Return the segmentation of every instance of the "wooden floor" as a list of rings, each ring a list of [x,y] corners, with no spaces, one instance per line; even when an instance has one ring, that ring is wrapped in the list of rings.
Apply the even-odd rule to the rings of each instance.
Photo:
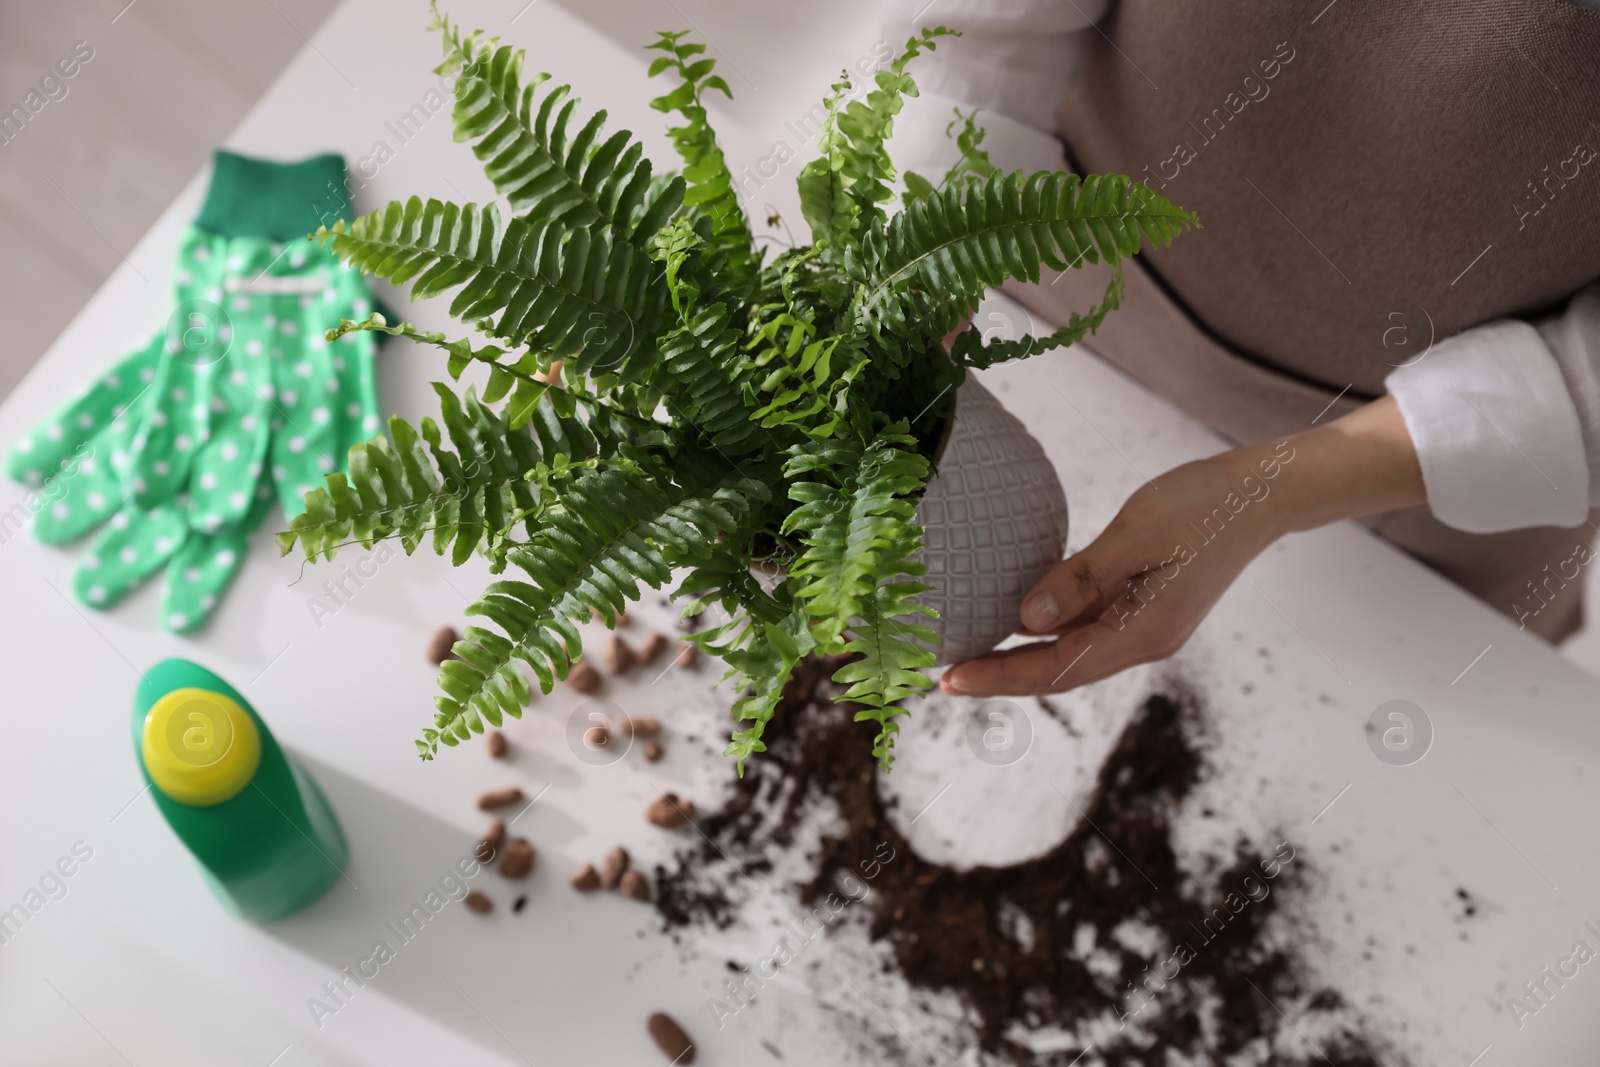
[[[39,112],[0,129],[0,201],[0,398],[6,396],[248,110],[336,5],[337,0],[134,0],[0,0],[0,119],[32,99]],[[56,64],[74,54],[89,57],[70,79],[60,79]]]

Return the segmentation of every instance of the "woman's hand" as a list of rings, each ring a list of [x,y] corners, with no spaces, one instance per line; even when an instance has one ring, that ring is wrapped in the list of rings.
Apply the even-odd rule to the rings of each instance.
[[[1281,535],[1342,519],[1421,503],[1427,498],[1415,452],[1396,404],[1386,397],[1326,426],[1276,442],[1242,448],[1178,467],[1138,489],[1095,542],[1055,567],[1027,596],[1021,610],[1022,631],[1055,639],[982,656],[950,668],[940,683],[946,693],[977,696],[1058,692],[1096,681],[1135,665],[1166,658],[1180,649],[1216,602],[1250,561]]]

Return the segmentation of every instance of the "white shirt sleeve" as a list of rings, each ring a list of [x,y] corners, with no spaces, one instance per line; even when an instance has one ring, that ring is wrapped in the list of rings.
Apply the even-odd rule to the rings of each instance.
[[[1442,523],[1470,532],[1485,533],[1539,525],[1576,526],[1586,519],[1591,493],[1590,466],[1578,407],[1561,365],[1538,327],[1519,320],[1499,320],[1471,329],[1437,344],[1416,361],[1390,374],[1385,384],[1398,405],[1417,452],[1431,510]],[[1590,431],[1600,445],[1600,392],[1594,394],[1596,419]],[[1596,370],[1592,361],[1586,363],[1593,383]]]
[[[1564,313],[1549,318],[1537,324],[1540,335],[1559,365],[1578,415],[1587,468],[1590,473],[1589,505],[1600,504],[1600,283],[1596,283],[1575,296]]]

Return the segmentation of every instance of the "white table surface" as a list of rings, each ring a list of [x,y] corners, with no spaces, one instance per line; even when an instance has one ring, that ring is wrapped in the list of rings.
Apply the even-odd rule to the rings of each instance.
[[[797,1063],[844,1062],[841,1042],[804,982],[780,982],[722,1032],[711,1026],[703,1004],[721,980],[721,954],[683,957],[655,932],[653,913],[618,897],[580,898],[564,885],[570,868],[621,841],[648,863],[673,843],[638,817],[658,786],[707,797],[731,770],[705,747],[676,737],[719,718],[727,696],[710,693],[711,670],[615,684],[605,695],[633,713],[663,715],[673,740],[662,764],[586,768],[562,742],[574,695],[556,692],[508,730],[517,758],[492,764],[476,745],[422,765],[409,740],[431,714],[432,670],[419,653],[428,632],[457,618],[484,575],[427,557],[391,560],[335,615],[316,624],[308,601],[361,552],[306,570],[275,555],[269,522],[234,588],[202,637],[176,640],[155,627],[156,583],[108,614],[83,611],[65,596],[74,555],[18,536],[0,546],[5,743],[0,746],[0,909],[18,901],[78,841],[94,855],[0,952],[0,1064],[160,1064],[661,1063],[642,1026],[648,1011],[669,1010],[700,1040],[700,1064],[768,1063],[767,1039]],[[1593,1064],[1600,976],[1587,967],[1519,1031],[1505,999],[1567,952],[1600,912],[1600,856],[1589,830],[1600,801],[1600,682],[1359,528],[1343,525],[1287,539],[1253,565],[1175,662],[1067,697],[1074,714],[1124,715],[1142,686],[1180,676],[1207,693],[1217,742],[1206,797],[1249,837],[1280,830],[1323,876],[1299,905],[1315,967],[1421,1064]],[[217,907],[141,786],[128,743],[129,702],[141,667],[175,654],[199,660],[236,684],[324,785],[353,843],[348,877],[306,913],[264,929],[231,921]],[[348,0],[227,143],[238,151],[292,158],[331,148],[359,161],[432,83],[437,50],[420,3]],[[1219,448],[1217,440],[1080,350],[989,373],[984,378],[1044,442],[1069,491],[1075,549],[1100,529],[1142,477]],[[871,50],[875,12],[831,5],[805,33],[779,8],[710,4],[689,9],[728,57],[746,134],[723,133],[735,169],[795,140],[783,125],[831,72]],[[172,251],[204,188],[199,175],[0,410],[0,440],[7,443],[163,321]],[[540,848],[539,868],[524,890],[480,874],[499,906],[487,920],[453,906],[320,1029],[305,1004],[344,964],[353,963],[470,847],[484,824],[471,798],[503,783],[545,795],[515,826]],[[921,831],[1022,851],[1045,849],[1068,826],[1062,810],[1037,804],[1040,783],[1080,788],[1094,760],[1050,762],[1052,739],[1012,769],[919,757],[915,717],[907,728],[902,795],[950,787]],[[478,0],[450,5],[463,22],[503,34],[669,158],[640,58],[554,5]],[[379,170],[358,204],[367,210],[392,196],[485,197],[489,187],[441,113]],[[1425,707],[1438,733],[1431,753],[1412,767],[1388,767],[1369,752],[1363,728],[1373,708],[1397,696]],[[433,354],[398,344],[381,357],[384,407],[415,418],[434,409],[425,383],[443,369]],[[979,315],[983,327],[1026,329],[1026,313],[999,301]],[[759,192],[794,218],[793,165]],[[1474,920],[1459,922],[1458,885],[1482,902]],[[448,324],[437,302],[411,314],[430,329]],[[668,2],[656,21],[685,25],[684,9]],[[760,947],[771,935],[758,929],[726,936]],[[639,615],[660,627],[668,616],[652,601]],[[531,895],[522,916],[507,909],[516,891]],[[0,512],[23,495],[6,483]]]

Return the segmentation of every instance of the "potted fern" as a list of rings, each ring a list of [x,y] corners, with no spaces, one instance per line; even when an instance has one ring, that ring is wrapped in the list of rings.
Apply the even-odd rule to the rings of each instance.
[[[904,209],[888,214],[896,174],[885,149],[897,113],[916,90],[906,65],[951,31],[931,28],[911,39],[864,99],[846,102],[848,80],[832,85],[818,157],[798,174],[799,194],[813,242],[769,255],[754,240],[703,105],[708,92],[731,93],[703,49],[680,33],[661,33],[649,74],[677,81],[653,106],[682,120],[668,132],[684,163],[681,173],[657,175],[630,133],[603,134],[604,112],[583,116],[570,88],[523,76],[524,52],[460,29],[434,11],[446,55],[438,73],[456,75],[455,139],[469,142],[510,210],[413,198],[316,233],[343,261],[427,298],[454,290],[451,314],[500,344],[481,347],[373,316],[329,333],[376,330],[442,347],[452,379],[477,363],[488,371],[481,394],[436,382],[441,419],[391,420],[388,433],[351,449],[347,474],[331,473],[280,539],[281,550],[330,559],[340,545],[397,539],[408,554],[425,542],[459,566],[477,552],[501,575],[467,611],[476,619],[440,670],[435,720],[416,743],[424,760],[519,712],[532,696],[527,669],[546,693],[583,651],[578,626],[596,611],[610,626],[628,602],[674,581],[688,613],[719,607],[721,623],[687,638],[726,663],[739,691],[729,752],[739,765],[756,752],[790,671],[808,653],[855,653],[837,675],[858,718],[876,723],[875,755],[889,766],[901,702],[928,690],[941,630],[966,611],[966,655],[1004,639],[1016,612],[972,626],[981,614],[931,575],[922,520],[930,501],[989,491],[983,480],[1042,467],[1050,492],[1028,495],[1043,551],[1006,553],[1009,585],[1019,596],[1062,551],[1066,517],[1058,480],[1037,445],[967,373],[1075,342],[1095,329],[1121,296],[1120,260],[1197,224],[1193,216],[1124,176],[995,173],[967,115],[962,163],[938,184],[908,174]],[[1048,336],[986,341],[970,327],[943,345],[991,285],[1087,263],[1112,267],[1105,299]],[[962,440],[1000,459],[950,476],[938,456]]]

